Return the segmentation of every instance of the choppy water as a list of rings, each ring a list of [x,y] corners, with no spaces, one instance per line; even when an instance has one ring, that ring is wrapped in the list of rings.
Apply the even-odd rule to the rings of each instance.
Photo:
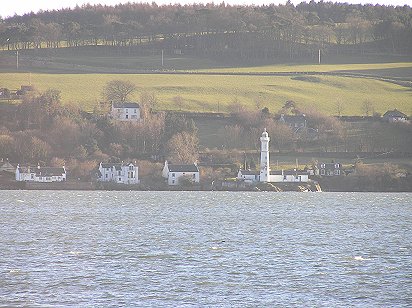
[[[331,307],[338,306],[403,307],[412,306],[412,194],[326,193],[238,193],[216,192],[94,192],[0,191],[0,307],[7,307],[147,307],[204,306],[233,307],[316,306]]]

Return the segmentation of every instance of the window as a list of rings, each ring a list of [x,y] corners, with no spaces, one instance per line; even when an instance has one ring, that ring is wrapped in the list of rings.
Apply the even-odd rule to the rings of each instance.
[[[196,177],[196,174],[193,174],[193,179],[197,178]]]
[[[172,173],[172,177],[175,177],[175,173]]]
[[[105,177],[108,178],[108,174],[105,174]]]
[[[119,176],[119,182],[121,182],[121,178]]]
[[[135,113],[137,113],[137,109],[135,107],[134,112]]]
[[[133,166],[129,166],[129,170],[134,170],[134,167]]]
[[[172,184],[175,184],[175,180],[172,180]]]
[[[321,171],[321,175],[325,175],[325,170],[323,168]]]
[[[287,176],[285,175],[284,174],[283,180],[286,181],[287,180]]]
[[[119,169],[118,173],[119,177],[121,175],[121,171]]]
[[[128,113],[128,109],[126,107],[125,112]]]
[[[128,119],[129,116],[126,114],[125,118]]]
[[[129,172],[129,178],[133,178],[134,177],[134,173],[133,172]]]
[[[334,173],[336,175],[340,175],[340,170],[335,170]]]
[[[321,168],[325,168],[325,164],[323,162],[320,166]]]

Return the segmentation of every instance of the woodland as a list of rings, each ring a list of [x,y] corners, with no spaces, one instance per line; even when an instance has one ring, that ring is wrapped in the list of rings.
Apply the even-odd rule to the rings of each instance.
[[[87,4],[80,7],[26,14],[21,16],[16,15],[0,21],[0,45],[6,50],[93,46],[105,46],[128,47],[119,50],[130,53],[150,51],[144,48],[158,46],[169,53],[186,54],[231,59],[235,58],[250,61],[273,59],[283,59],[296,60],[316,57],[319,49],[325,54],[337,55],[370,54],[387,54],[408,55],[412,54],[412,10],[411,6],[358,5],[320,1],[312,1],[294,5],[289,2],[283,5],[242,6],[228,5],[223,2],[219,4],[164,5],[160,6],[155,3],[129,3],[112,6]]]

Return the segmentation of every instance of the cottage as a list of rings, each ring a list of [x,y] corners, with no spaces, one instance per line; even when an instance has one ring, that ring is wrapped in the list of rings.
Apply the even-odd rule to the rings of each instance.
[[[130,102],[124,102],[122,103],[112,103],[111,111],[111,115],[114,120],[121,121],[136,122],[140,120],[140,108],[139,104]]]
[[[389,122],[393,123],[394,122],[408,122],[408,118],[407,115],[401,112],[396,109],[392,110],[390,110],[386,112],[383,116],[383,120]]]
[[[100,162],[97,175],[97,181],[102,182],[113,182],[119,184],[137,184],[140,182],[138,178],[138,166],[136,166],[132,163],[125,164],[121,163],[104,163]]]
[[[247,183],[249,183],[258,182],[260,177],[260,172],[258,171],[244,170],[240,169],[238,172],[237,176],[237,180],[241,180]]]
[[[5,160],[1,159],[0,164],[0,171],[4,171],[12,173],[14,173],[16,169],[16,167],[15,167],[11,164],[10,164],[8,160],[4,161]]]
[[[272,182],[276,183],[283,182],[308,182],[309,180],[309,172],[301,170],[281,170],[279,171],[271,171],[270,176],[271,183]]]
[[[300,129],[308,127],[307,126],[306,116],[305,114],[295,115],[287,115],[281,114],[280,119],[279,117],[279,122],[283,123],[287,125],[295,132],[296,132]]]
[[[15,173],[15,177],[16,181],[40,182],[44,182],[48,183],[53,182],[59,182],[66,181],[66,170],[64,166],[60,168],[61,167],[39,167],[41,166],[33,167],[20,167],[18,164]]]
[[[167,180],[167,185],[177,185],[181,184],[182,180],[185,179],[189,180],[194,183],[199,183],[200,179],[199,171],[198,167],[196,163],[184,165],[178,165],[170,164],[166,161],[162,172],[162,176]]]
[[[343,174],[342,171],[342,167],[341,163],[337,163],[333,162],[329,163],[324,163],[322,162],[317,165],[316,171],[316,175],[325,176],[339,176]]]

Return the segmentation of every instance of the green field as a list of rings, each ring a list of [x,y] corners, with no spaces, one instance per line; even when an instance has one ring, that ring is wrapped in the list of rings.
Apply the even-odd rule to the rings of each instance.
[[[405,81],[412,80],[412,62],[341,64],[328,64],[316,65],[290,64],[240,67],[232,64],[224,66],[221,62],[184,56],[165,56],[163,70],[160,71],[160,55],[144,56],[94,56],[88,53],[70,54],[65,48],[49,53],[45,50],[39,55],[29,53],[21,55],[20,72],[16,74],[15,57],[11,52],[0,54],[0,88],[18,89],[22,85],[32,84],[39,92],[51,88],[61,90],[63,103],[75,103],[90,111],[102,98],[102,89],[107,82],[114,79],[128,80],[137,85],[138,91],[129,99],[138,101],[143,92],[154,93],[159,101],[155,108],[159,110],[178,110],[204,112],[222,112],[233,111],[234,102],[245,106],[250,109],[268,107],[271,112],[277,112],[287,100],[294,100],[301,109],[314,108],[327,114],[337,115],[337,102],[343,104],[342,115],[363,115],[362,104],[367,100],[371,102],[375,111],[381,113],[396,108],[407,114],[412,114],[412,88],[377,79],[381,78]],[[346,72],[349,76],[321,75],[332,72]],[[295,72],[289,76],[270,76],[271,73]],[[317,75],[306,77],[306,72],[316,72]],[[213,72],[226,75],[209,75]],[[258,73],[262,75],[253,76],[249,73]],[[363,78],[372,75],[378,78]],[[351,75],[362,74],[362,78]],[[146,69],[150,73],[142,74]],[[173,74],[177,71],[184,74]],[[177,95],[182,99],[176,100]]]
[[[144,92],[153,92],[158,99],[157,109],[178,109],[194,111],[229,111],[229,106],[235,101],[252,109],[256,108],[256,102],[260,102],[260,108],[267,107],[273,112],[278,111],[286,100],[294,100],[300,108],[313,107],[328,114],[336,114],[336,102],[340,101],[344,104],[343,115],[362,115],[362,103],[366,100],[371,101],[376,112],[383,113],[387,110],[396,108],[408,114],[412,114],[412,92],[410,88],[379,80],[331,76],[318,76],[315,81],[294,80],[291,76],[253,76],[243,75],[239,76],[154,74],[62,74],[22,73],[0,73],[0,87],[15,89],[30,82],[41,92],[49,88],[59,89],[62,93],[62,99],[64,103],[77,103],[87,110],[92,110],[94,105],[102,99],[101,94],[104,84],[113,79],[129,80],[138,86],[138,90],[132,99],[139,100],[140,94]],[[178,106],[172,99],[179,95],[184,102]]]

